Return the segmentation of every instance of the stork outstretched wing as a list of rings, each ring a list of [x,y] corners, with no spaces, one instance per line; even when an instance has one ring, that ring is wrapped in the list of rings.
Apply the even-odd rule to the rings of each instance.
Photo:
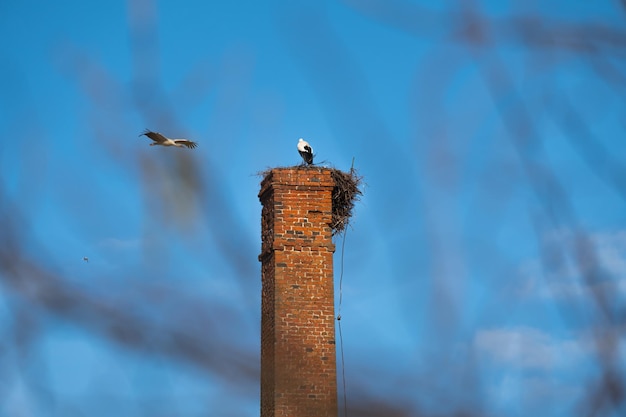
[[[151,130],[146,129],[143,133],[138,136],[140,136],[144,135],[151,139],[155,142],[161,144],[167,142],[167,138],[161,134],[157,132],[149,131]]]
[[[188,148],[192,149],[196,147],[197,147],[197,143],[189,140],[183,139],[173,139],[174,142],[178,144],[180,144],[187,147]]]

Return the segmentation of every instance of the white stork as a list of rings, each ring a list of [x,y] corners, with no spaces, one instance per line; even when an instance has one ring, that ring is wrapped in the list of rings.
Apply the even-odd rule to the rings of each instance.
[[[169,146],[182,147],[184,146],[191,149],[197,147],[197,143],[186,139],[171,139],[166,137],[160,133],[151,131],[146,128],[146,131],[138,136],[144,135],[153,140],[154,142],[149,144],[152,146],[158,145],[165,146]]]
[[[298,142],[297,147],[298,151],[304,162],[308,165],[314,164],[313,163],[313,151],[311,147],[308,142],[307,143],[304,139],[300,138]]]

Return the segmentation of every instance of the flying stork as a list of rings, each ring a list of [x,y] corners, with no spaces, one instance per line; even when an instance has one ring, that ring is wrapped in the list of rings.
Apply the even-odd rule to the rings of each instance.
[[[313,163],[313,151],[311,147],[308,142],[307,143],[304,139],[300,138],[298,142],[297,147],[298,151],[304,162],[308,165],[314,164]]]
[[[138,136],[144,135],[154,141],[153,143],[150,143],[150,146],[157,146],[155,145],[168,146],[182,147],[184,146],[191,149],[197,147],[197,143],[186,139],[171,139],[166,137],[160,133],[151,131],[146,128],[146,131]]]

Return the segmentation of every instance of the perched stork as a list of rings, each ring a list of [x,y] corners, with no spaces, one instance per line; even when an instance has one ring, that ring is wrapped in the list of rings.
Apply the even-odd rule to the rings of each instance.
[[[146,131],[138,136],[145,135],[155,142],[149,144],[152,146],[158,145],[165,146],[169,146],[182,147],[184,146],[191,149],[197,147],[197,143],[186,139],[172,139],[168,138],[157,132],[149,131],[151,130],[146,129]]]
[[[309,143],[300,138],[298,143],[297,146],[298,151],[304,162],[308,165],[314,164],[313,163],[313,151]]]

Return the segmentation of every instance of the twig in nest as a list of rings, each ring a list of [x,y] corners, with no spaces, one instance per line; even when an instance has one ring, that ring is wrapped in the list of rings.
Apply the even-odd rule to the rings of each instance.
[[[359,198],[362,193],[359,188],[362,182],[362,177],[358,176],[355,169],[351,168],[349,174],[336,169],[331,169],[331,175],[335,183],[332,193],[332,213],[331,228],[334,236],[343,231],[349,223],[355,203]]]

